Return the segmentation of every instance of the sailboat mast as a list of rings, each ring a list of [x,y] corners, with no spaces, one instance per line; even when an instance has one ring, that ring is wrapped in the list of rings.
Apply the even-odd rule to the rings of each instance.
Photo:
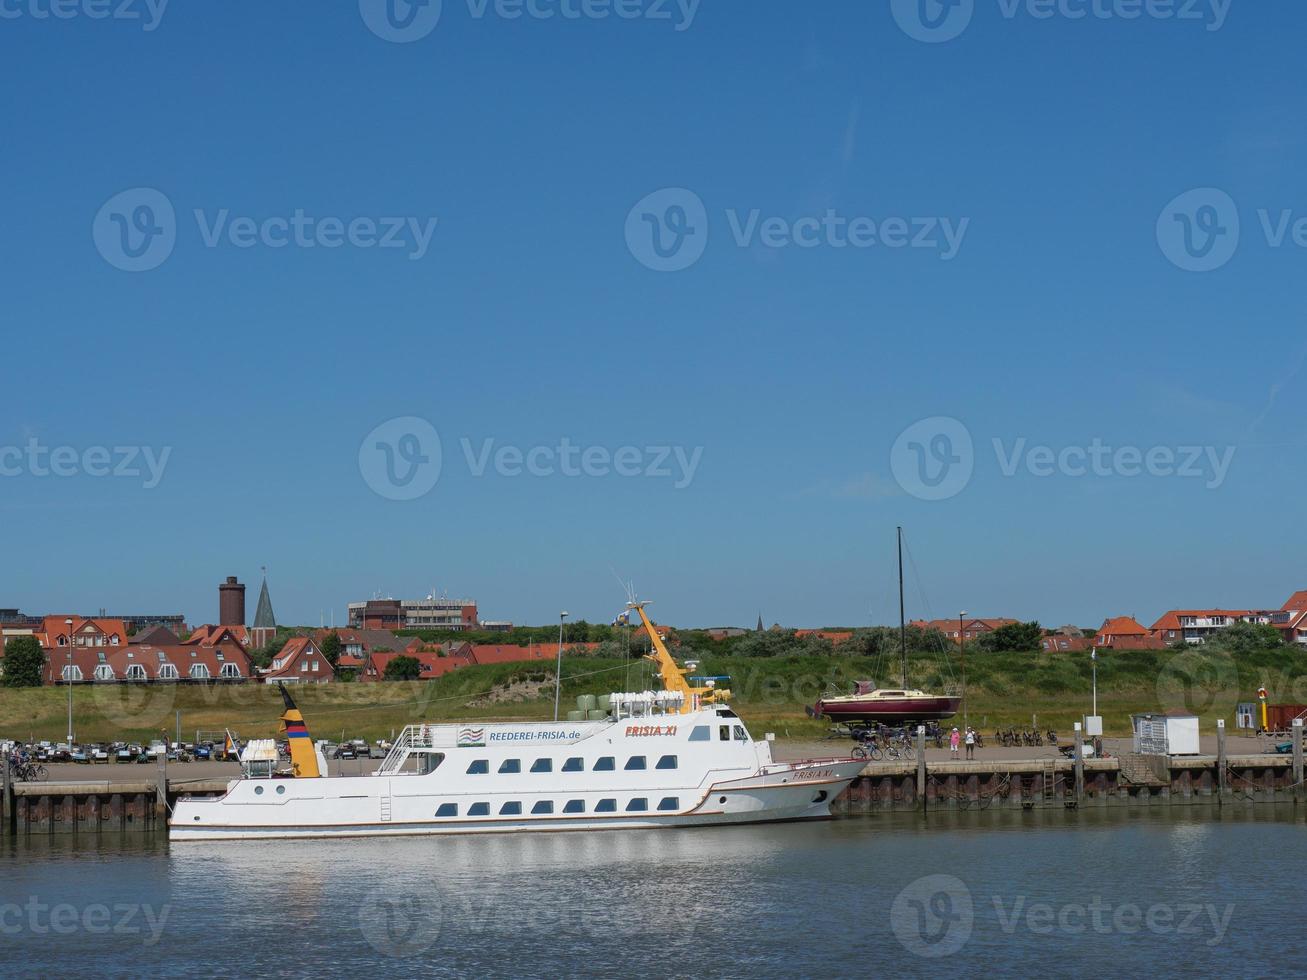
[[[903,571],[902,556],[902,529],[900,525],[897,530],[898,566],[898,579],[900,618],[900,635],[902,670],[902,685],[906,690],[908,673],[906,642],[906,633],[904,609]]]

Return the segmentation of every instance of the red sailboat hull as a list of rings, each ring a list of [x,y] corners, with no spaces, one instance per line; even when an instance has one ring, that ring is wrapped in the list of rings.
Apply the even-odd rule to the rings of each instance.
[[[836,721],[878,722],[888,724],[898,724],[913,721],[943,720],[954,716],[960,707],[961,697],[938,695],[891,697],[862,697],[855,695],[819,700],[814,707],[814,714]]]

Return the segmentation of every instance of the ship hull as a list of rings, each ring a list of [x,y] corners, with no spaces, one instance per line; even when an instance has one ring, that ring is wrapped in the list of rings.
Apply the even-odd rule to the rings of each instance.
[[[814,713],[839,722],[854,722],[900,724],[917,721],[936,721],[951,718],[958,712],[961,701],[960,697],[939,696],[891,698],[876,698],[852,696],[839,698],[823,699],[814,706]]]
[[[171,842],[218,841],[538,832],[670,829],[677,828],[822,819],[831,817],[830,805],[866,765],[863,760],[841,760],[791,772],[753,776],[712,786],[694,808],[682,813],[567,817],[490,817],[472,820],[413,820],[395,819],[383,821],[375,819],[380,800],[361,798],[353,806],[338,809],[336,820],[323,820],[321,808],[314,808],[316,819],[299,823],[286,813],[287,823],[269,822],[266,813],[253,813],[239,805],[222,808],[219,800],[196,800],[179,803],[168,834]],[[436,798],[413,805],[428,812]]]
[[[182,799],[174,806],[169,832],[171,842],[671,828],[827,818],[833,801],[864,768],[864,761],[850,758],[774,763],[769,742],[754,743],[733,713],[713,711],[577,724],[508,725],[469,729],[465,726],[417,726],[411,737],[434,766],[428,773],[390,757],[372,775],[285,779],[247,778],[232,780],[222,797]]]

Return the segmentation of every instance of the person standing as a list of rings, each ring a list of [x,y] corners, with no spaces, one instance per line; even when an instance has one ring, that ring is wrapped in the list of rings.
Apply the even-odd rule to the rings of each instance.
[[[966,759],[974,759],[975,741],[975,730],[968,726],[965,736]]]
[[[960,738],[959,728],[953,727],[950,736],[950,758],[956,760],[958,757]]]

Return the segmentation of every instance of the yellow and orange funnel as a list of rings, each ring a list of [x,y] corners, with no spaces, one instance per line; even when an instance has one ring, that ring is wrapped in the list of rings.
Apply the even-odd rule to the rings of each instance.
[[[314,778],[322,775],[318,765],[317,754],[301,713],[283,684],[279,683],[278,688],[284,700],[285,710],[281,718],[282,730],[288,741],[293,775],[298,778]]]

